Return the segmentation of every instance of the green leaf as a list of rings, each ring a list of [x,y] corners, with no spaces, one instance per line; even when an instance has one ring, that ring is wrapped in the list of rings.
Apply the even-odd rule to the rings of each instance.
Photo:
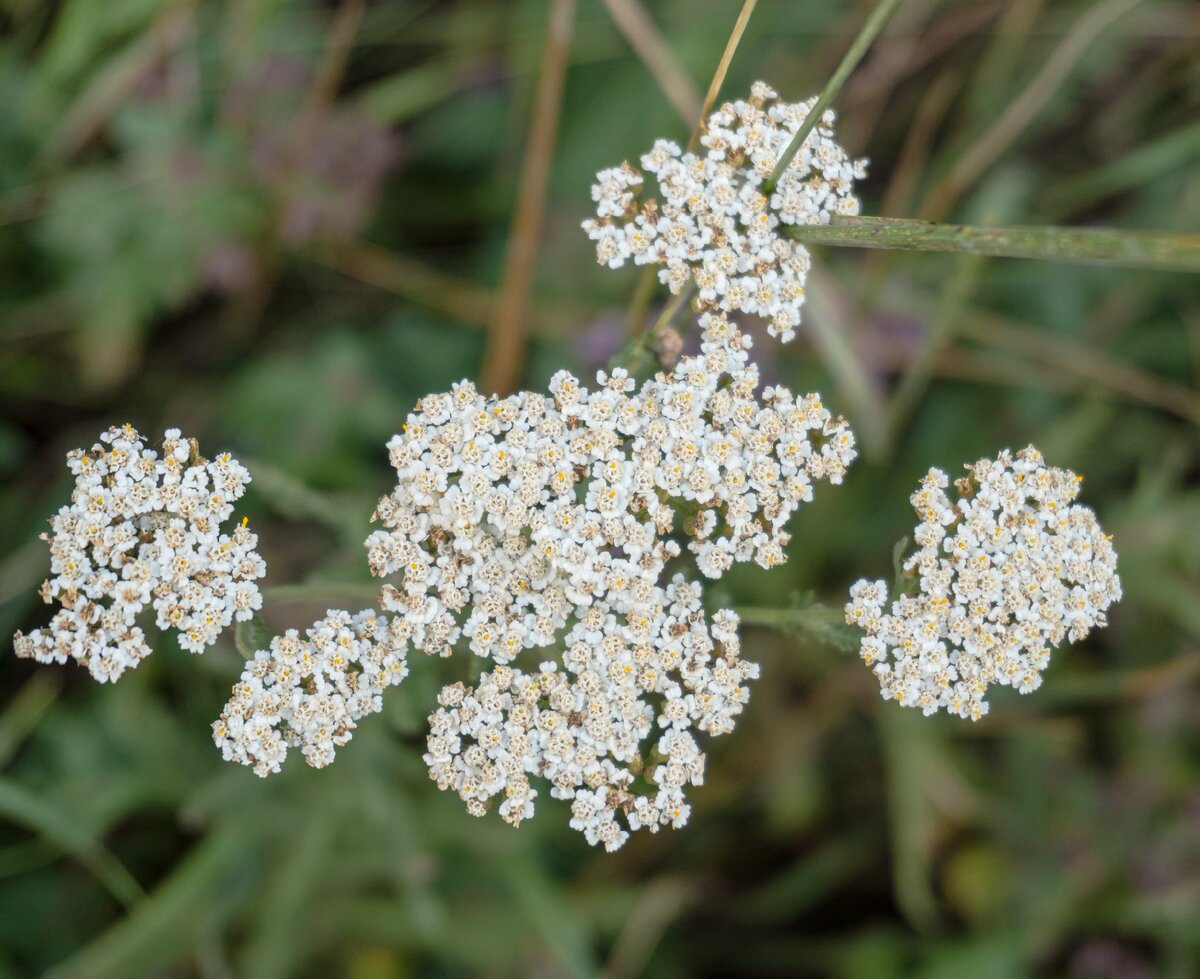
[[[904,568],[904,562],[905,552],[909,544],[909,536],[904,536],[893,546],[892,561],[894,573],[893,592],[898,595],[902,590],[902,583],[909,575]]]
[[[237,622],[235,629],[235,644],[240,655],[247,660],[253,660],[257,651],[270,649],[271,636],[263,621],[258,615],[254,615],[251,619]]]

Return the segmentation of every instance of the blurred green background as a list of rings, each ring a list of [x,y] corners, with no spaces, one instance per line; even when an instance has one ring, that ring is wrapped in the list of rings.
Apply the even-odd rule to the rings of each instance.
[[[914,523],[906,500],[919,474],[1035,441],[1052,462],[1087,474],[1083,497],[1115,535],[1126,594],[1107,631],[1056,653],[1042,690],[1027,699],[999,690],[983,723],[923,717],[884,702],[858,658],[807,635],[748,627],[745,646],[764,671],[737,732],[710,744],[709,776],[685,830],[636,837],[614,857],[589,849],[552,799],[520,830],[470,816],[425,776],[423,716],[456,664],[424,661],[324,772],[296,758],[267,782],[221,760],[208,731],[241,667],[230,637],[199,658],[160,638],[156,654],[114,687],[98,687],[81,670],[0,658],[0,977],[312,977],[507,976],[1188,977],[1200,971],[1200,282],[1183,274],[823,248],[809,290],[808,327],[789,348],[759,338],[765,376],[819,391],[858,428],[866,451],[842,488],[825,487],[794,521],[791,563],[771,573],[741,568],[707,597],[782,609],[809,596],[838,605],[854,577],[887,575],[892,546]],[[328,606],[366,607],[372,593],[362,546],[374,500],[391,485],[384,444],[422,393],[485,370],[485,327],[494,318],[545,47],[548,0],[320,4],[275,0],[0,0],[0,636],[48,619],[34,592],[49,566],[39,532],[70,491],[62,455],[126,419],[152,436],[179,425],[211,452],[229,448],[256,476],[244,502],[269,563],[267,598],[270,628],[304,627]],[[1195,232],[1200,226],[1200,10],[1191,0],[908,0],[838,98],[841,142],[871,159],[863,213],[988,223],[1085,224]],[[654,71],[637,55],[600,0],[578,0],[528,310],[524,381],[542,387],[558,366],[592,371],[622,345],[637,272],[599,270],[582,232],[593,172],[688,131],[655,80],[673,60],[686,97],[704,93],[741,5],[735,0],[646,2],[666,44]],[[819,90],[872,7],[857,0],[760,0],[721,95],[735,98],[761,77],[795,100]]]

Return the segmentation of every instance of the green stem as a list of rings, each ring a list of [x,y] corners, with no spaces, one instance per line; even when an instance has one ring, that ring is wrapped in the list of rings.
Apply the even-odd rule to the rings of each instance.
[[[661,330],[672,324],[684,304],[691,296],[693,289],[689,286],[685,286],[677,295],[673,296],[664,307],[660,315],[650,329],[645,333],[652,338]]]
[[[840,91],[847,78],[857,65],[899,5],[900,0],[880,0],[839,65],[821,92],[815,105],[806,117],[781,156],[764,187],[765,192],[770,193],[826,110]]]
[[[362,601],[377,601],[380,585],[372,582],[329,582],[273,586],[262,589],[264,600],[272,602],[297,602],[351,599]]]
[[[841,623],[845,620],[842,608],[814,604],[799,608],[783,607],[752,607],[736,606],[735,611],[743,624],[780,628],[803,628],[815,626],[821,627]]]
[[[861,216],[851,217],[835,216],[828,225],[784,225],[783,235],[805,244],[963,253],[987,256],[1112,265],[1134,268],[1200,272],[1200,234],[1177,234],[1097,228],[1030,227],[989,228],[929,223],[917,220]]]
[[[856,651],[860,646],[862,634],[856,627],[846,624],[843,609],[817,604],[782,608],[758,607],[734,607],[742,623],[748,625],[758,625],[799,634],[807,638],[841,651]]]
[[[628,342],[610,361],[609,368],[624,368],[632,375],[637,375],[645,364],[661,331],[670,325],[692,293],[692,287],[685,287],[681,292],[670,299],[652,326],[634,335]]]
[[[654,295],[657,282],[657,266],[652,264],[644,267],[637,281],[626,316],[629,335],[636,340],[644,333],[644,321],[646,314]]]

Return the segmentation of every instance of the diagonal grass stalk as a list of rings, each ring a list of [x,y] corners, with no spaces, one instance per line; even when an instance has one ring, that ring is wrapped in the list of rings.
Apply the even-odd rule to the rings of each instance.
[[[880,0],[844,57],[820,93],[817,101],[784,151],[764,186],[764,190],[769,193],[775,186],[825,111],[836,97],[847,79],[898,7],[901,0]]]
[[[688,145],[689,149],[694,148],[702,132],[709,112],[723,84],[734,55],[740,43],[758,0],[745,0],[742,8],[727,41],[717,68],[711,80],[699,117],[691,134]],[[630,302],[627,318],[630,333],[636,340],[643,331],[643,321],[653,296],[656,283],[656,274],[653,266],[647,266],[639,278]]]
[[[728,39],[717,68],[710,82],[700,113],[699,121],[693,131],[688,144],[688,150],[694,149],[723,84],[734,55],[756,6],[758,0],[744,0],[743,6]]]

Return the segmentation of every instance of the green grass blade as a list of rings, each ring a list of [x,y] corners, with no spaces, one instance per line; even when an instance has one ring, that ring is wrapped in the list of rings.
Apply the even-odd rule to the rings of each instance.
[[[344,541],[357,545],[366,534],[366,523],[360,518],[358,505],[347,505],[345,500],[312,488],[281,468],[259,459],[243,457],[243,463],[252,474],[252,488],[271,509],[283,516],[298,520],[309,520],[324,526],[338,535]]]
[[[528,926],[540,935],[547,948],[555,957],[563,975],[579,979],[597,979],[600,973],[589,947],[588,938],[581,921],[563,904],[543,869],[529,857],[514,855],[504,861],[503,872],[514,900],[528,920]]]
[[[221,886],[230,886],[255,838],[244,825],[210,835],[194,848],[171,875],[132,912],[48,974],[46,979],[113,979],[164,974],[165,967],[190,956],[199,938],[212,933],[208,926],[213,915],[230,916],[237,911],[237,903]]]
[[[5,705],[3,714],[0,714],[0,768],[6,767],[46,711],[58,698],[62,684],[61,673],[39,672],[26,682],[12,699]]]
[[[298,971],[304,950],[295,942],[296,930],[303,927],[313,897],[320,888],[325,875],[335,827],[336,816],[327,800],[318,798],[310,802],[311,809],[306,821],[283,851],[276,871],[263,897],[246,950],[240,974],[247,979],[286,979]]]
[[[1165,175],[1177,172],[1186,172],[1200,157],[1200,120],[1184,126],[1089,173],[1065,179],[1046,195],[1047,206],[1054,211],[1070,213],[1092,205],[1110,196],[1138,187],[1151,187]]]
[[[821,92],[815,105],[803,122],[784,151],[763,188],[768,192],[773,189],[804,142],[839,92],[847,79],[886,24],[899,5],[900,0],[880,0],[841,62]]]
[[[21,786],[7,779],[0,779],[0,816],[33,830],[46,840],[72,856],[91,871],[94,875],[115,898],[128,908],[136,904],[145,896],[141,887],[125,867],[85,828],[74,822],[70,817]]]

